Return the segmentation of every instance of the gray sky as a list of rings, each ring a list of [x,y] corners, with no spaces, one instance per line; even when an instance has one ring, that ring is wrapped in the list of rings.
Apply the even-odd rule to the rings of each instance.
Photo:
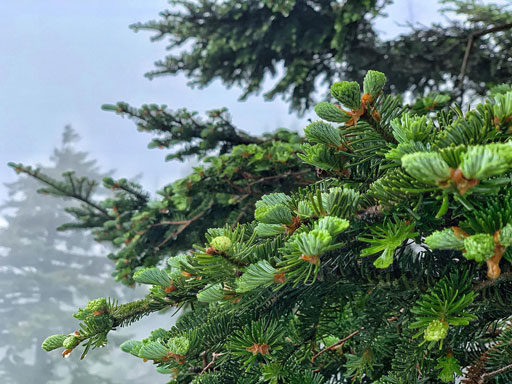
[[[227,105],[236,125],[252,133],[259,133],[281,126],[301,129],[304,123],[288,112],[288,105],[279,100],[264,102],[261,96],[254,96],[244,103],[236,101],[241,92],[236,88],[228,90],[217,82],[205,89],[189,89],[183,76],[165,77],[150,81],[142,75],[153,68],[153,62],[164,56],[165,42],[149,43],[150,33],[135,33],[128,29],[128,24],[157,18],[158,12],[166,8],[167,0],[142,1],[138,0],[1,0],[0,5],[2,20],[0,27],[0,137],[0,182],[13,181],[16,176],[5,164],[10,161],[32,164],[46,161],[54,147],[59,144],[64,125],[71,124],[82,136],[80,148],[87,151],[106,169],[116,168],[118,177],[130,177],[143,172],[143,186],[152,191],[185,174],[187,167],[164,162],[165,152],[145,148],[150,136],[138,132],[132,122],[100,109],[101,104],[125,101],[137,106],[143,103],[167,104],[172,109],[184,107],[200,112]],[[397,0],[388,10],[394,17],[379,21],[378,26],[388,38],[401,30],[396,24],[408,21],[428,23],[436,16],[437,1],[411,0]],[[5,198],[6,189],[0,185],[0,200]]]

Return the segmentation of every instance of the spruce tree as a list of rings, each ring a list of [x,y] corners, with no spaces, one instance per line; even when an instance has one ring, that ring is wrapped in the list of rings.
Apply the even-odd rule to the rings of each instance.
[[[104,296],[92,300],[75,314],[80,323],[73,334],[50,335],[42,344],[44,351],[59,350],[64,355],[83,353],[106,344],[111,331],[128,325],[153,312],[171,308],[180,313],[175,327],[152,330],[145,339],[125,341],[120,348],[140,359],[153,362],[158,372],[169,376],[170,383],[368,383],[511,382],[510,330],[512,275],[510,248],[512,241],[512,210],[509,191],[512,163],[512,88],[505,84],[491,88],[480,105],[457,105],[449,95],[427,94],[408,103],[385,90],[422,88],[422,82],[392,75],[399,66],[390,66],[392,80],[388,89],[385,73],[374,70],[330,86],[331,99],[314,106],[319,119],[304,128],[304,137],[283,130],[256,138],[234,127],[223,110],[212,111],[206,120],[185,110],[172,111],[164,106],[148,105],[136,110],[123,103],[104,107],[133,118],[140,129],[155,133],[152,146],[175,149],[169,157],[199,156],[203,161],[189,176],[163,188],[158,199],[150,199],[141,187],[124,179],[104,178],[104,185],[116,192],[114,197],[100,200],[79,188],[93,182],[70,175],[58,180],[23,164],[11,164],[16,171],[33,176],[46,184],[45,193],[79,199],[81,206],[71,211],[76,220],[64,228],[91,228],[98,240],[110,242],[118,248],[109,256],[116,264],[115,278],[127,284],[139,283],[150,287],[147,297],[123,304]],[[219,9],[204,0],[204,17],[249,9],[254,2],[223,2]],[[171,21],[167,27],[180,43],[180,32],[173,29],[181,18],[164,14]],[[185,61],[206,63],[204,46]],[[277,11],[291,15],[299,2],[291,1]],[[198,12],[192,20],[197,26],[208,25]],[[182,33],[193,36],[193,24],[183,24]],[[278,2],[268,2],[257,9],[268,11]],[[367,7],[378,6],[371,2],[346,2]],[[393,88],[394,80],[404,81],[405,88]],[[498,56],[505,54],[498,44],[492,48]],[[312,17],[322,13],[322,7],[316,5]],[[442,86],[434,81],[425,90]],[[358,64],[357,74],[368,68]],[[500,76],[486,80],[492,85]],[[256,26],[265,20],[254,18]]]
[[[125,301],[135,297],[135,293],[117,288],[109,278],[110,264],[98,251],[90,234],[83,231],[61,232],[55,229],[72,218],[63,210],[75,207],[75,202],[53,199],[37,193],[39,183],[35,180],[24,176],[7,185],[9,199],[0,206],[7,225],[0,229],[0,243],[2,247],[0,277],[2,331],[0,335],[0,376],[4,384],[37,383],[45,384],[58,383],[82,384],[94,382],[111,383],[121,383],[130,377],[129,362],[121,359],[114,361],[120,354],[102,353],[84,364],[78,361],[78,355],[69,361],[59,361],[59,357],[46,354],[39,348],[49,332],[61,332],[74,326],[72,315],[74,306],[87,301],[88,295],[120,295]],[[63,133],[61,145],[55,149],[48,165],[40,169],[49,175],[57,176],[66,171],[72,170],[92,178],[99,178],[107,176],[85,152],[78,151],[75,146],[79,137],[72,128],[66,127]],[[108,366],[113,366],[117,373],[109,378]],[[109,191],[98,191],[105,195]]]

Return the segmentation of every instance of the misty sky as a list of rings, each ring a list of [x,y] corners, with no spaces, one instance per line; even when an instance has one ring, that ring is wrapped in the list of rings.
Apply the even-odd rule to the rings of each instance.
[[[88,151],[104,169],[117,169],[116,176],[128,178],[143,172],[143,186],[152,191],[185,174],[188,167],[164,162],[165,152],[146,149],[150,137],[137,131],[133,123],[110,112],[100,111],[101,104],[125,101],[137,106],[143,103],[167,104],[172,109],[184,107],[201,112],[223,106],[229,107],[236,126],[253,133],[260,133],[282,126],[301,130],[305,120],[289,114],[287,103],[280,101],[264,102],[261,96],[252,96],[245,102],[236,101],[241,92],[235,88],[228,90],[218,82],[204,89],[190,89],[184,76],[164,77],[150,81],[142,75],[153,68],[153,62],[165,55],[165,42],[151,43],[149,33],[135,33],[127,27],[131,23],[153,19],[168,5],[166,0],[141,1],[137,0],[1,0],[0,5],[2,20],[0,28],[0,182],[13,181],[16,176],[5,164],[10,161],[34,164],[47,161],[54,147],[59,145],[63,127],[70,123],[82,137],[80,149]],[[411,0],[397,0],[387,11],[394,17],[379,21],[378,27],[388,38],[403,30],[396,24],[408,21],[427,24],[436,19],[437,1]],[[0,185],[0,200],[5,199],[6,189]]]

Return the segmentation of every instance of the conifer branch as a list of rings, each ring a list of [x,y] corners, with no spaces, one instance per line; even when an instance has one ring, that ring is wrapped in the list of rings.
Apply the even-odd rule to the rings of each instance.
[[[312,357],[311,362],[314,363],[317,357],[326,352],[341,348],[342,348],[345,342],[349,340],[353,337],[360,333],[361,329],[360,329],[353,332],[344,338],[341,339],[332,345],[323,349],[317,353]]]
[[[170,221],[159,223],[154,225],[167,225],[178,224],[182,226],[176,230],[166,237],[162,242],[158,243],[154,248],[158,250],[170,240],[176,237],[181,233],[191,224],[195,221],[199,219],[211,208],[213,204],[213,199],[209,203],[207,208],[191,218],[187,220],[179,221]]]
[[[476,292],[483,290],[487,288],[495,286],[500,284],[504,282],[512,280],[512,271],[509,271],[502,273],[498,278],[494,279],[487,279],[482,281],[476,285],[473,289]]]
[[[88,338],[86,348],[106,345],[108,331],[128,324],[152,312],[175,304],[190,305],[171,330],[156,329],[146,339],[123,342],[122,350],[159,365],[159,370],[172,371],[175,382],[229,382],[234,376],[248,382],[260,381],[321,383],[335,380],[413,382],[420,377],[430,382],[451,382],[469,362],[456,360],[466,351],[480,357],[465,371],[472,384],[488,370],[489,378],[510,373],[508,348],[512,343],[508,321],[512,316],[508,283],[485,291],[512,277],[506,254],[512,246],[512,193],[509,188],[512,171],[512,92],[503,86],[487,101],[464,115],[460,110],[432,112],[437,99],[423,100],[418,108],[406,110],[398,97],[381,95],[387,76],[377,71],[368,71],[362,83],[345,81],[334,84],[330,92],[348,111],[325,101],[314,109],[322,119],[306,126],[304,140],[277,131],[275,142],[233,147],[233,153],[209,157],[191,175],[165,188],[162,200],[142,205],[124,190],[104,204],[116,213],[103,226],[101,234],[121,247],[115,256],[118,279],[150,285],[150,295],[142,301],[117,306],[102,299],[93,300],[76,314],[82,330],[72,335],[53,335],[42,344],[46,351],[64,347],[66,355]],[[295,164],[295,155],[326,173],[318,173],[319,181],[309,186],[310,166]],[[252,206],[254,222],[233,225],[232,220],[239,222]],[[325,353],[342,348],[349,343],[349,354]],[[379,127],[396,141],[386,144]],[[480,281],[483,266],[492,280]],[[162,110],[150,108],[147,113],[161,116]],[[367,123],[365,113],[378,124],[377,128]],[[171,256],[165,265],[159,263],[163,254]],[[75,190],[81,186],[73,179]]]
[[[65,188],[58,182],[38,172],[38,170],[34,170],[30,167],[26,167],[20,164],[8,163],[17,173],[24,173],[36,179],[52,188],[63,196],[75,199],[93,208],[98,211],[103,215],[110,218],[108,211],[88,198],[91,191],[88,191],[87,196],[84,196],[79,193],[77,193],[71,174],[65,172],[65,176],[69,179],[72,189],[71,191]],[[93,181],[88,183],[91,190],[97,184]]]
[[[232,226],[233,229],[237,226],[242,218],[246,213],[246,212],[250,205],[250,203],[248,203],[244,205],[240,211],[239,215],[237,217],[233,223]],[[245,198],[245,197],[249,195],[244,195],[241,200]]]
[[[375,119],[369,112],[367,110],[364,116],[364,120],[383,138],[386,142],[393,144],[397,144],[398,143],[394,136],[393,137],[392,133],[387,130],[377,121]]]
[[[249,195],[252,191],[251,187],[257,184],[279,179],[290,177],[298,179],[300,179],[300,176],[304,175],[311,172],[308,170],[302,170],[297,172],[293,172],[289,171],[284,173],[270,176],[262,177],[256,180],[252,181],[247,184],[248,191]],[[312,183],[312,181],[304,181],[305,185],[306,184]]]
[[[510,364],[494,371],[482,374],[482,376],[479,382],[479,384],[483,384],[488,380],[498,375],[506,372],[512,369],[512,364]]]
[[[110,179],[107,181],[109,181],[107,185],[111,187],[112,189],[116,189],[121,190],[134,197],[138,200],[143,204],[147,203],[148,199],[148,196],[130,187],[124,182],[118,182],[110,181]]]
[[[110,314],[113,318],[113,328],[119,326],[124,326],[134,322],[142,317],[163,309],[174,304],[173,302],[168,302],[156,301],[150,297],[133,302],[119,305],[113,308]]]
[[[203,156],[215,150],[225,153],[235,145],[262,144],[265,140],[256,136],[252,136],[234,126],[226,115],[226,109],[213,110],[208,112],[208,120],[204,121],[196,117],[197,113],[181,109],[174,111],[169,110],[166,106],[144,105],[139,109],[134,108],[123,102],[119,102],[115,105],[102,105],[103,110],[113,111],[134,120],[140,130],[151,132],[158,136],[150,142],[150,147],[166,148],[175,147],[179,144],[183,144],[182,148],[167,156],[167,160],[174,159],[182,160],[187,156],[196,155]]]

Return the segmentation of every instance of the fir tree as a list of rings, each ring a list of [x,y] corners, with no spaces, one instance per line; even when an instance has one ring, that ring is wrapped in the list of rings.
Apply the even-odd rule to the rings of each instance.
[[[38,182],[31,178],[21,177],[14,182],[7,184],[9,199],[0,206],[7,225],[0,230],[0,243],[2,247],[0,289],[2,293],[0,316],[2,322],[0,364],[0,374],[3,383],[88,383],[92,381],[106,383],[119,383],[130,376],[119,373],[109,379],[105,368],[112,364],[119,371],[124,371],[129,362],[121,360],[113,362],[114,356],[110,357],[104,353],[85,364],[77,362],[78,355],[72,361],[60,362],[57,356],[50,356],[39,349],[49,331],[56,332],[72,327],[72,306],[84,301],[88,294],[99,295],[118,295],[122,292],[108,280],[111,266],[94,248],[91,235],[83,231],[59,232],[54,229],[71,219],[64,209],[74,207],[74,203],[60,199],[52,199],[37,193]],[[108,175],[100,171],[95,161],[89,159],[87,153],[76,150],[74,146],[79,137],[70,127],[66,127],[63,133],[61,146],[53,151],[50,165],[41,169],[49,175],[56,176],[71,169],[95,179]],[[128,300],[136,295],[125,290],[122,297]],[[92,370],[101,371],[96,376]]]
[[[451,382],[463,376],[465,383],[506,382],[512,378],[509,332],[511,273],[508,254],[512,240],[512,210],[510,203],[512,93],[507,85],[495,89],[489,99],[464,115],[459,108],[423,99],[411,106],[382,92],[386,79],[383,73],[371,70],[364,78],[362,91],[356,82],[334,83],[330,92],[341,105],[319,103],[315,109],[321,119],[305,127],[306,142],[300,145],[299,158],[320,172],[315,183],[287,193],[279,192],[264,195],[255,203],[254,222],[209,228],[191,253],[172,253],[163,267],[138,268],[133,277],[136,282],[152,286],[149,294],[142,300],[120,305],[106,298],[94,299],[74,315],[82,322],[75,336],[53,335],[43,343],[43,350],[62,349],[66,355],[83,345],[85,350],[106,344],[108,332],[168,306],[184,309],[182,314],[172,329],[155,329],[147,339],[123,342],[122,350],[154,363],[160,373],[170,374],[174,383],[321,383],[325,382],[398,383],[420,383]],[[120,215],[106,201],[98,206],[114,217]],[[34,172],[20,165],[14,165],[19,172]],[[231,156],[240,153],[235,145]]]
[[[323,101],[314,107],[319,119],[304,128],[305,139],[284,130],[256,138],[233,127],[223,111],[213,111],[205,121],[186,111],[152,105],[136,110],[124,104],[105,107],[136,119],[139,129],[156,133],[153,145],[176,150],[170,157],[200,156],[202,163],[191,175],[163,188],[158,199],[151,199],[139,186],[126,180],[105,179],[103,183],[117,194],[106,199],[93,198],[86,187],[94,182],[67,174],[61,180],[21,164],[11,164],[16,171],[33,176],[46,184],[45,193],[79,199],[81,206],[70,211],[76,220],[63,228],[92,228],[97,239],[110,242],[118,248],[109,256],[116,261],[116,278],[127,284],[139,283],[151,286],[146,298],[123,304],[106,297],[94,298],[74,315],[80,322],[74,333],[49,336],[42,344],[44,351],[60,350],[64,355],[84,353],[106,344],[111,331],[128,325],[153,312],[169,308],[181,310],[175,327],[154,329],[145,339],[124,342],[120,349],[140,359],[153,362],[158,372],[171,376],[169,383],[366,383],[511,382],[512,372],[510,348],[512,211],[509,188],[512,166],[512,88],[505,84],[492,88],[482,103],[464,113],[450,96],[428,94],[409,103],[385,91],[386,75],[372,69],[362,77],[334,83],[330,88],[333,103]],[[272,45],[273,38],[263,39],[255,31],[267,30],[264,21],[292,22],[303,4],[311,18],[341,14],[311,2],[224,2],[217,6],[204,0],[198,6],[184,1],[185,13],[164,15],[169,21],[154,28],[177,37],[178,46],[189,36],[198,37],[190,55],[185,53],[182,61],[171,59],[169,72],[184,70],[209,82],[221,72],[201,72],[227,48],[230,58],[246,66],[244,49],[252,45],[227,43],[243,27],[217,28],[209,36],[210,45],[200,38],[221,15],[245,25],[246,35]],[[395,74],[393,45],[385,45],[390,60],[375,56],[390,69],[390,90],[436,89],[441,83],[425,81],[432,74],[422,69],[416,77]],[[504,33],[477,46],[477,63],[486,54],[507,55],[501,47],[510,36]],[[258,77],[237,68],[230,74],[230,61],[216,60],[225,64],[227,81],[247,83],[251,92],[259,86]],[[364,15],[379,5],[375,2],[345,2],[353,10],[362,7],[353,22],[369,25]],[[307,81],[289,60],[286,67],[291,73],[288,85]],[[497,19],[496,8],[473,7],[470,13]],[[297,92],[296,105],[307,106],[312,85]],[[454,57],[436,73],[453,74]],[[342,21],[338,30],[350,31],[359,27]],[[367,68],[362,57],[353,73],[359,74]],[[322,59],[322,45],[312,45],[316,56]],[[283,31],[271,35],[292,42]],[[486,74],[466,72],[472,81]],[[454,2],[462,12],[470,2]],[[498,83],[499,74],[481,82]],[[329,22],[313,24],[331,30]],[[278,44],[277,55],[289,52]],[[475,91],[484,91],[479,79]],[[264,74],[268,67],[255,68]]]

